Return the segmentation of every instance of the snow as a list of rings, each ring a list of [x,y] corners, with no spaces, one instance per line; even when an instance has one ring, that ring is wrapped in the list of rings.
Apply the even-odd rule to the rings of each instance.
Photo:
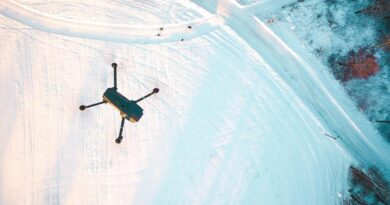
[[[183,38],[187,39],[194,38],[209,32],[222,23],[217,16],[211,15],[207,17],[184,23],[171,24],[165,25],[160,24],[147,26],[141,25],[134,26],[123,24],[117,24],[101,23],[87,22],[71,20],[58,17],[39,12],[12,1],[3,1],[0,6],[3,15],[10,17],[25,24],[34,28],[52,33],[91,39],[114,41],[117,42],[146,44],[151,43],[158,42],[177,41]],[[188,27],[189,26],[195,27],[197,32],[192,32]],[[163,27],[163,31],[159,30]],[[160,33],[160,37],[156,35]]]
[[[271,29],[251,12],[259,3],[250,4],[250,8],[233,1],[217,1],[215,6],[206,1],[152,1],[164,5],[181,5],[179,11],[173,10],[160,23],[161,11],[136,1],[128,4],[130,10],[138,10],[134,18],[156,14],[155,19],[142,25],[130,16],[122,18],[124,22],[112,21],[112,12],[100,13],[99,18],[107,17],[106,21],[96,22],[85,21],[92,14],[75,11],[79,19],[56,15],[53,11],[68,1],[53,3],[25,3],[8,0],[0,2],[1,41],[0,72],[0,112],[5,120],[0,123],[0,204],[327,204],[340,204],[347,193],[347,170],[350,164],[375,164],[386,172],[390,163],[387,157],[390,149],[364,116],[356,110],[341,88],[318,60],[307,51],[292,34],[282,28]],[[159,93],[140,103],[144,110],[144,116],[137,124],[125,123],[123,143],[119,145],[114,143],[120,124],[119,112],[103,104],[80,113],[77,106],[100,101],[103,91],[112,84],[111,62],[118,63],[118,90],[131,99],[135,99],[159,87]],[[122,5],[99,0],[99,5],[112,9],[127,9]],[[192,18],[177,22],[180,12],[197,14]],[[260,5],[263,10],[280,8],[269,1]],[[164,35],[156,36],[164,22]],[[84,8],[82,4],[73,3],[72,8]],[[333,139],[325,134],[339,137]],[[94,1],[85,1],[87,5]]]
[[[372,121],[380,119],[387,119],[390,108],[389,104],[390,96],[388,91],[390,88],[390,80],[388,72],[388,56],[385,51],[373,48],[386,33],[386,23],[378,19],[371,16],[363,15],[356,15],[355,12],[368,6],[371,2],[367,0],[357,1],[348,1],[336,0],[332,1],[310,0],[290,3],[274,13],[265,14],[261,12],[257,12],[257,16],[264,21],[275,31],[280,30],[278,35],[282,37],[286,32],[286,28],[290,28],[289,35],[293,35],[297,37],[306,50],[311,52],[325,64],[338,79],[342,78],[343,69],[338,67],[338,62],[345,61],[351,51],[357,51],[360,49],[366,49],[373,53],[378,60],[380,68],[379,73],[367,79],[355,79],[347,82],[343,82],[343,86],[347,93],[354,101],[357,107]],[[390,141],[390,130],[388,124],[376,123],[376,126],[384,138]]]

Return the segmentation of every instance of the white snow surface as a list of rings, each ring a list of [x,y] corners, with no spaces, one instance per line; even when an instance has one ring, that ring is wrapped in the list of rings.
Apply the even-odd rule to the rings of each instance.
[[[0,112],[2,119],[0,126],[0,204],[14,205],[19,204],[179,204],[340,204],[347,193],[347,171],[350,164],[379,166],[384,171],[389,171],[389,147],[362,114],[358,112],[337,83],[320,62],[302,47],[294,37],[280,28],[275,32],[254,16],[261,10],[274,10],[288,1],[284,0],[275,5],[272,1],[262,1],[244,7],[233,0],[206,1],[168,0],[153,1],[153,7],[143,1],[82,1],[23,1],[1,0],[0,5],[1,52],[0,59]],[[120,145],[113,143],[119,131],[120,114],[108,105],[100,105],[82,112],[78,110],[78,105],[98,102],[106,88],[113,85],[111,62],[118,62],[118,90],[131,99],[136,99],[158,86],[161,92],[139,103],[144,109],[144,117],[136,124],[126,122],[123,141]],[[81,11],[94,4],[97,14]],[[275,33],[285,33],[282,41]],[[166,14],[157,8],[169,9]]]

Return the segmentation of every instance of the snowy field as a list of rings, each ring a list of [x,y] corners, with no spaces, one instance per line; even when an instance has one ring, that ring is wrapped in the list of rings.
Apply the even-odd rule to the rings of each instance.
[[[341,204],[347,193],[348,185],[347,178],[349,165],[376,165],[385,173],[390,169],[390,147],[378,134],[370,122],[359,112],[321,62],[305,49],[293,35],[279,27],[271,29],[255,15],[274,12],[292,1],[286,0],[273,1],[197,0],[169,0],[135,1],[113,0],[88,1],[0,0],[0,112],[2,119],[0,126],[0,205],[31,204],[89,204],[93,205],[148,204],[273,204],[319,205]],[[119,145],[114,142],[119,130],[120,114],[109,105],[101,105],[82,112],[77,108],[82,104],[90,104],[100,101],[103,93],[113,82],[111,62],[118,63],[118,90],[131,99],[137,99],[156,87],[160,87],[160,93],[140,103],[144,110],[144,117],[136,124],[126,122],[123,142]]]

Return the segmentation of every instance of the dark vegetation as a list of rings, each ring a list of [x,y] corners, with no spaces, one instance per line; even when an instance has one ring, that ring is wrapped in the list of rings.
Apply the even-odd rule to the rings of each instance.
[[[290,25],[299,38],[304,41],[305,47],[311,50],[330,70],[337,80],[341,82],[346,92],[355,102],[360,111],[365,113],[369,120],[373,122],[381,134],[390,142],[390,12],[390,0],[361,0],[357,1],[335,0],[299,0],[284,7],[283,11],[277,16],[264,16],[268,19],[267,23],[272,24],[279,20]],[[348,193],[342,202],[346,205],[390,205],[390,173],[382,172],[374,166],[367,168],[350,166],[348,179],[349,185]]]
[[[356,6],[356,11],[347,16],[347,23],[341,27],[335,24],[333,13],[330,8],[326,15],[330,27],[335,26],[335,33],[339,29],[345,31],[357,26],[361,26],[362,31],[367,28],[367,24],[374,26],[376,33],[376,42],[365,44],[362,38],[362,45],[352,49],[347,53],[342,54],[336,50],[329,55],[327,62],[335,77],[344,85],[347,92],[356,103],[359,109],[366,114],[371,121],[373,121],[378,130],[385,139],[390,142],[390,123],[375,123],[378,120],[390,120],[390,104],[382,99],[388,99],[390,94],[390,28],[390,0],[370,0],[367,6],[363,7]],[[335,5],[340,5],[340,0],[325,0],[331,9]],[[348,3],[349,5],[358,4],[352,1]],[[356,38],[360,38],[357,34]],[[367,79],[374,78],[371,80]]]
[[[390,4],[390,0],[361,0],[357,1],[335,0],[299,0],[285,6],[279,14],[271,16],[264,16],[267,23],[272,24],[281,21],[290,24],[294,31],[303,42],[304,46],[311,50],[329,69],[334,76],[342,85],[347,93],[355,103],[356,107],[367,116],[368,119],[374,124],[381,135],[390,143],[390,123],[376,122],[378,121],[390,121]]]
[[[388,181],[386,181],[385,177],[377,168],[373,167],[369,168],[365,171],[358,167],[352,166],[349,169],[349,187],[350,185],[349,193],[349,197],[344,200],[344,205],[390,205],[390,185]]]
[[[385,83],[390,83],[390,77],[389,72],[390,66],[390,0],[375,0],[367,7],[360,10],[355,13],[358,15],[365,15],[376,20],[377,26],[377,43],[370,48],[378,53],[381,58],[379,60],[384,66],[381,67],[384,69],[388,70],[383,72],[388,74],[383,76],[386,78]],[[390,124],[376,123],[377,128],[389,143],[390,141]],[[382,115],[384,119],[371,119],[374,120],[389,120],[390,116],[390,108],[389,104],[383,108],[378,108],[383,111]],[[385,94],[389,95],[390,91],[388,88],[383,86],[382,89]]]
[[[334,74],[337,79],[343,82],[346,82],[353,79],[366,79],[378,73],[379,70],[385,66],[380,65],[377,55],[384,59],[388,63],[385,59],[389,58],[390,40],[390,22],[388,22],[390,17],[390,0],[375,0],[366,7],[355,12],[356,18],[361,18],[361,15],[366,15],[363,17],[372,18],[375,20],[374,22],[377,33],[377,42],[372,45],[364,45],[364,47],[358,47],[349,51],[347,55],[341,56],[336,53],[328,58],[328,62],[332,68]],[[330,11],[327,15],[329,16],[329,22],[332,23],[333,15]],[[363,30],[365,25],[362,23],[361,25]],[[342,29],[348,29],[348,25],[347,27]],[[352,23],[359,23],[359,21]],[[351,13],[350,15],[355,15]]]

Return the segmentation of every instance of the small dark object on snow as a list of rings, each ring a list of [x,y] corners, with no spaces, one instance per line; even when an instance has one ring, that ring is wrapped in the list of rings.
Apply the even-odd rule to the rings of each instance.
[[[112,62],[112,66],[114,70],[114,87],[108,89],[104,92],[103,97],[103,101],[93,104],[86,106],[82,105],[78,108],[81,110],[101,104],[105,103],[109,103],[117,109],[118,109],[122,118],[119,136],[115,141],[116,143],[120,144],[123,138],[122,133],[125,119],[126,119],[134,123],[139,121],[143,114],[143,110],[137,103],[141,101],[150,96],[159,92],[159,88],[154,88],[152,92],[141,98],[137,100],[133,101],[134,100],[129,100],[124,96],[117,91],[117,83],[116,72],[117,64]]]
[[[365,8],[355,12],[355,14],[359,14],[361,13],[373,16],[380,17],[387,17],[390,11],[390,1],[386,0],[375,0],[371,5]]]
[[[390,124],[390,120],[377,120],[374,122],[382,123],[386,123]]]
[[[159,34],[158,32],[157,36],[161,36],[160,32]]]
[[[193,26],[188,26],[188,29],[191,29],[192,27]]]
[[[181,40],[182,41],[184,41],[183,37]]]
[[[325,137],[326,136],[332,139],[337,140],[335,139],[339,138],[339,136],[335,137],[327,133],[325,133]]]
[[[163,29],[163,27],[160,27],[161,32]]]

